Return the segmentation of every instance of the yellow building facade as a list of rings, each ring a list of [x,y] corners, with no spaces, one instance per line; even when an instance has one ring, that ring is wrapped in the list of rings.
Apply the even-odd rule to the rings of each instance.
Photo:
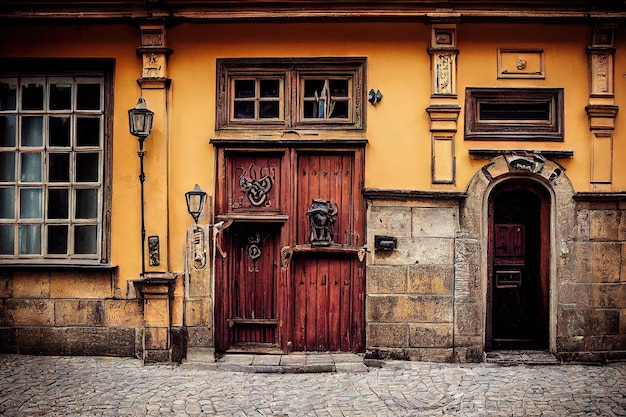
[[[356,351],[375,357],[464,362],[481,361],[485,352],[518,349],[549,351],[564,360],[603,361],[625,357],[626,346],[626,169],[619,156],[626,153],[621,112],[626,98],[623,21],[626,9],[617,2],[530,3],[526,8],[490,6],[482,10],[460,0],[458,8],[426,2],[342,4],[314,2],[303,8],[284,1],[284,8],[216,2],[172,2],[77,6],[12,2],[0,13],[0,240],[0,349],[5,353],[138,356],[148,362],[205,359],[218,352]],[[129,111],[141,96],[154,115],[153,128],[143,144],[143,185],[137,138],[129,133]],[[208,195],[196,225],[189,214],[184,195],[197,184]]]

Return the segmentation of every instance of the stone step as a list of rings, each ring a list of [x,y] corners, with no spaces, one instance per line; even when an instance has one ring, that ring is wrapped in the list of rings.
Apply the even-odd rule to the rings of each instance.
[[[560,361],[551,353],[547,351],[535,350],[499,350],[495,351],[486,352],[484,356],[484,362],[496,364],[504,366],[529,365],[559,365]]]

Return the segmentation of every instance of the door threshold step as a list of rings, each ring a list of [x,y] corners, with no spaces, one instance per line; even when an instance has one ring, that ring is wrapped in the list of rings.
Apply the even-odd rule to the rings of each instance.
[[[497,350],[484,353],[484,362],[496,364],[504,366],[529,365],[559,365],[561,362],[557,359],[555,355],[547,351],[539,350]]]

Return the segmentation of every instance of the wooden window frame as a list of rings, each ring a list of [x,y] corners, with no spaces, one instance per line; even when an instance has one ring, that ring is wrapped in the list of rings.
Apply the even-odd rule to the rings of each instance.
[[[564,141],[564,97],[563,88],[480,88],[468,87],[466,91],[465,114],[465,140],[556,141]],[[501,104],[542,105],[547,106],[548,114],[547,119],[530,119],[521,117],[516,119],[498,120],[487,120],[481,119],[480,108],[481,104]]]
[[[36,150],[42,154],[42,179],[37,183],[42,189],[42,219],[27,220],[21,219],[18,211],[14,213],[14,219],[2,219],[2,224],[32,224],[41,226],[41,246],[39,254],[14,254],[0,256],[0,265],[17,267],[22,266],[77,266],[110,266],[110,234],[112,143],[110,139],[113,125],[113,85],[114,61],[110,59],[24,59],[0,59],[0,77],[5,78],[41,78],[52,80],[74,79],[73,82],[95,80],[100,84],[101,110],[76,109],[76,92],[74,83],[72,109],[59,111],[50,109],[26,112],[20,109],[20,98],[18,89],[17,110],[0,111],[0,114],[28,115],[29,113],[42,115],[46,121],[51,117],[68,114],[71,119],[98,117],[100,121],[100,145],[83,144],[75,150],[76,120],[72,124],[70,131],[70,148],[48,143],[48,122],[44,122],[44,145]],[[48,254],[46,249],[48,242],[46,231],[48,227],[56,225],[81,226],[96,226],[96,250],[94,254],[73,253],[73,232],[67,238],[67,254]],[[75,179],[76,171],[70,162],[70,182],[49,181],[46,163],[51,156],[60,153],[68,153],[70,160],[75,161],[79,153],[98,154],[97,182]],[[68,189],[68,220],[48,218],[48,200],[50,196],[48,191],[54,189]],[[81,190],[96,190],[97,196],[96,217],[87,219],[78,216],[76,212],[76,193]],[[16,191],[23,188],[18,177],[14,182]],[[20,144],[16,143],[15,151],[17,156],[21,155]],[[48,97],[47,81],[45,87],[44,100]],[[13,183],[1,183],[8,186]],[[5,147],[4,151],[11,150]],[[14,238],[18,239],[17,233]]]
[[[281,59],[277,58],[257,59],[217,59],[216,130],[279,129],[364,130],[366,57],[325,57],[323,58],[291,58]],[[281,117],[277,119],[261,119],[257,117],[249,119],[238,119],[233,116],[234,98],[233,88],[235,79],[268,79],[277,77],[282,79],[282,103],[280,107]],[[346,97],[341,99],[348,102],[348,118],[304,118],[304,83],[305,79],[348,79],[349,90]]]

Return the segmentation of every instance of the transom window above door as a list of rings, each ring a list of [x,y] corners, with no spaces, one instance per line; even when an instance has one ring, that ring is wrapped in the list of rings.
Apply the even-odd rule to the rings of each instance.
[[[308,59],[220,59],[217,63],[217,105],[217,129],[341,129],[356,130],[363,129],[364,75],[365,58],[314,58]]]

